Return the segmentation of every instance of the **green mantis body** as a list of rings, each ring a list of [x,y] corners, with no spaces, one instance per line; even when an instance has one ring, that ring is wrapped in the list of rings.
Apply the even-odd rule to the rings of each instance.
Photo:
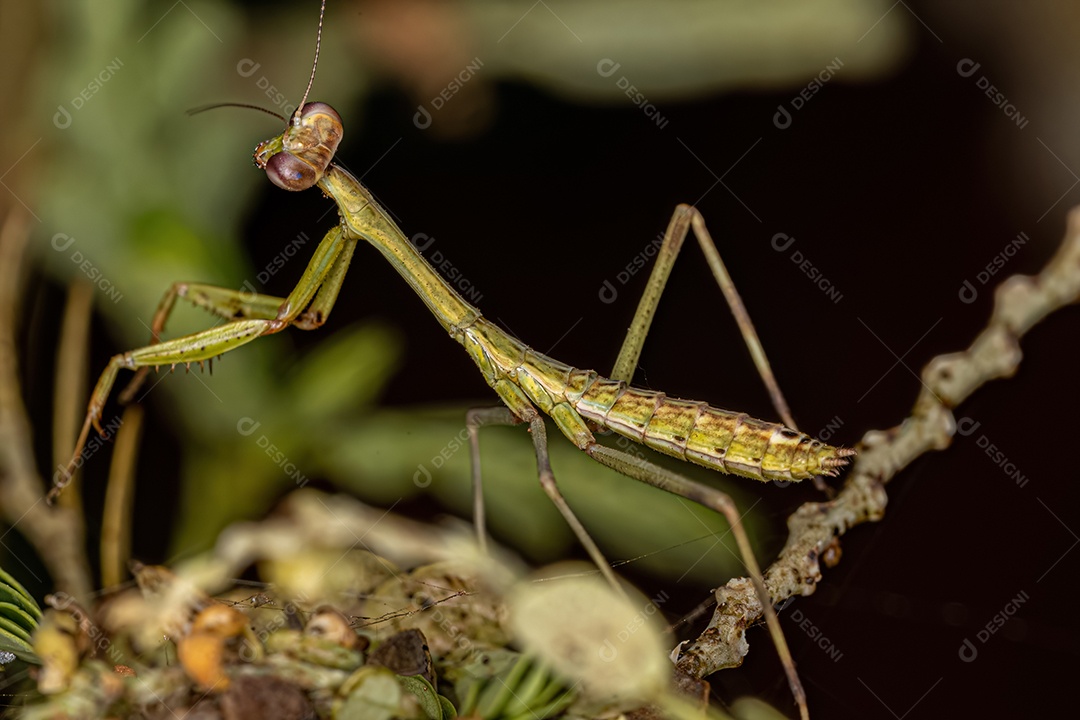
[[[535,351],[486,320],[431,267],[363,185],[332,160],[343,133],[340,116],[326,103],[307,103],[298,108],[283,134],[258,145],[254,161],[276,185],[296,192],[316,185],[337,204],[341,222],[324,236],[295,289],[285,299],[193,283],[175,283],[166,293],[153,319],[151,345],[114,356],[95,387],[71,463],[58,474],[50,498],[58,494],[81,463],[81,453],[92,427],[97,428],[118,372],[123,368],[138,371],[121,399],[130,399],[150,368],[208,361],[262,336],[279,332],[290,326],[313,330],[327,321],[358,243],[365,240],[379,250],[415,291],[450,336],[464,347],[506,407],[469,412],[467,422],[471,439],[478,534],[482,545],[484,536],[476,430],[482,425],[529,423],[536,451],[541,484],[607,577],[616,582],[609,566],[559,492],[549,463],[543,412],[570,441],[597,461],[628,476],[691,499],[726,516],[756,589],[770,630],[802,714],[806,715],[805,697],[738,512],[729,496],[640,458],[597,443],[594,432],[609,429],[665,454],[724,472],[761,480],[800,480],[821,475],[835,475],[854,451],[830,446],[783,425],[761,421],[700,402],[671,399],[660,393],[628,386],[661,289],[690,226],[694,230],[725,292],[730,284],[700,215],[691,206],[680,205],[673,217],[648,288],[611,378],[571,367]],[[178,297],[229,321],[220,326],[180,338],[161,341],[161,333]],[[741,309],[728,295],[738,317]]]
[[[295,290],[285,299],[186,283],[174,284],[156,313],[153,326],[154,344],[115,356],[97,384],[80,440],[80,449],[92,424],[96,427],[118,371],[208,361],[261,336],[278,332],[293,324],[311,330],[325,323],[359,240],[373,244],[415,290],[450,336],[464,346],[489,384],[519,420],[528,422],[543,410],[574,445],[587,452],[597,444],[592,429],[610,430],[663,453],[716,470],[759,480],[801,480],[820,475],[835,475],[852,451],[831,446],[777,423],[766,422],[699,402],[667,398],[663,393],[631,387],[624,378],[604,378],[594,371],[577,369],[535,351],[482,317],[478,309],[466,302],[426,261],[358,179],[329,161],[341,137],[340,117],[324,103],[310,103],[304,110],[304,125],[291,125],[284,135],[259,145],[255,160],[262,169],[280,152],[297,159],[306,155],[325,165],[316,183],[337,204],[342,222],[324,237]],[[162,342],[158,338],[178,296],[232,321],[226,324],[191,336]],[[697,212],[681,205],[674,219]],[[142,377],[137,377],[125,395],[130,396]]]

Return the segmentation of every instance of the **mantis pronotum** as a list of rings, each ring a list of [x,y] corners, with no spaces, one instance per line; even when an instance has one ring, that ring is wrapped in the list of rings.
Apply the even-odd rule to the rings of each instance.
[[[150,368],[207,361],[258,338],[294,326],[311,331],[327,322],[359,240],[373,244],[418,294],[448,334],[465,348],[505,406],[468,412],[467,421],[472,451],[476,530],[482,546],[485,538],[477,431],[483,424],[528,424],[534,443],[541,484],[608,581],[619,587],[607,561],[562,496],[549,463],[544,413],[572,443],[598,462],[629,477],[682,496],[725,515],[765,611],[766,620],[803,716],[807,714],[804,694],[737,509],[727,495],[639,457],[597,443],[593,432],[610,430],[669,455],[723,472],[761,480],[799,480],[837,473],[854,451],[830,446],[792,429],[793,424],[755,333],[699,212],[689,205],[679,205],[671,219],[646,290],[610,377],[572,367],[532,350],[481,316],[429,265],[365,187],[332,160],[343,133],[341,118],[328,104],[306,101],[317,67],[317,56],[304,98],[281,134],[257,145],[255,162],[276,186],[295,192],[317,186],[337,204],[341,222],[322,239],[296,287],[284,298],[178,281],[167,291],[153,318],[151,344],[114,356],[95,386],[71,462],[59,475],[52,498],[70,481],[92,427],[101,431],[99,421],[119,370],[138,371],[121,399],[131,398]],[[658,302],[674,261],[691,227],[732,307],[785,425],[761,421],[742,414],[629,386]],[[221,326],[179,338],[162,341],[161,334],[178,297],[225,319]]]

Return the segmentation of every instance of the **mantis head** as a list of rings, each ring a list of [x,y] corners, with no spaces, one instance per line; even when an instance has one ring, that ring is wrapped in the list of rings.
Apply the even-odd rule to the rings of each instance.
[[[343,125],[339,115],[330,105],[319,102],[312,102],[304,105],[291,119],[283,134],[260,143],[254,153],[255,164],[266,171],[268,177],[277,186],[289,191],[299,191],[307,189],[318,183],[329,167],[343,134]]]

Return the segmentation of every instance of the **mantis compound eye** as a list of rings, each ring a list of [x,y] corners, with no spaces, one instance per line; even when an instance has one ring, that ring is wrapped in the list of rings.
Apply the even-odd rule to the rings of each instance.
[[[291,191],[299,191],[307,189],[316,184],[320,175],[312,165],[290,152],[284,151],[276,154],[270,158],[266,165],[265,170],[268,177],[274,184],[283,189]]]

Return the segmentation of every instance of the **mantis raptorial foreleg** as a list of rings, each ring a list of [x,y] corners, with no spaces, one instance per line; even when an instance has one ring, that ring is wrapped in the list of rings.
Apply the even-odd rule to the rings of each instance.
[[[178,298],[182,298],[196,307],[229,321],[244,319],[277,320],[288,302],[290,309],[303,300],[286,298],[198,283],[177,282],[172,285],[159,304],[152,321],[150,345],[158,344],[166,323]],[[324,324],[335,302],[350,263],[355,243],[348,242],[321,281],[317,293],[306,309],[291,321],[292,326],[305,330],[315,330]],[[124,404],[133,401],[151,367],[141,367],[118,398]],[[329,232],[326,239],[339,227]]]
[[[357,241],[345,236],[339,225],[328,232],[316,250],[301,279],[289,296],[283,299],[203,285],[174,284],[161,300],[153,321],[151,344],[113,357],[95,386],[71,461],[60,473],[48,497],[54,499],[70,481],[80,462],[81,454],[92,428],[103,434],[100,419],[118,373],[122,368],[139,371],[124,393],[125,399],[133,396],[149,368],[204,362],[237,348],[261,336],[278,332],[292,325],[311,328],[322,324],[334,304]],[[220,326],[172,340],[160,341],[160,335],[178,297],[184,297],[193,303],[231,321]],[[199,288],[200,294],[190,294],[191,288]]]
[[[742,301],[698,210],[690,205],[680,204],[674,212],[655,260],[653,269],[611,374],[611,379],[631,382],[660,298],[673,266],[691,226],[706,257],[707,262],[730,307],[760,375],[766,386],[773,404],[784,424],[793,429],[797,429],[749,315]]]
[[[247,293],[221,287],[197,283],[175,282],[161,300],[151,323],[151,337],[149,345],[153,346],[161,343],[161,335],[178,298],[182,298],[195,306],[227,320],[254,319],[273,320],[285,299],[273,296]],[[133,378],[119,396],[120,402],[125,404],[133,401],[149,370],[150,366],[143,366],[137,370]]]

